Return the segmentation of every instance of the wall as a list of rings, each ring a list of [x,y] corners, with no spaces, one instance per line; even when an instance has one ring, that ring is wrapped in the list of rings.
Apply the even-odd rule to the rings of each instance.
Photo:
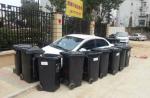
[[[10,51],[6,51],[0,52],[0,69],[2,67],[15,65],[15,51],[11,50]]]
[[[128,27],[129,23],[130,16],[132,15],[133,22],[132,23],[133,28],[134,27],[138,26],[138,20],[139,12],[139,8],[141,4],[140,5],[140,0],[125,0],[120,6],[119,8],[117,20],[119,21],[117,23],[119,27],[121,25],[127,27]]]
[[[108,36],[117,32],[125,32],[125,27],[108,27],[107,30],[107,36]]]

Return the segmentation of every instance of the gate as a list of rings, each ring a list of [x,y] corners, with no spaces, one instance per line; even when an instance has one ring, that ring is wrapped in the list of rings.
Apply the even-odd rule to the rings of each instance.
[[[95,35],[98,36],[102,37],[106,37],[107,33],[107,24],[102,23],[99,21],[98,20],[95,24]]]
[[[63,26],[62,24],[63,28],[63,35],[72,34],[89,34],[89,33],[90,29],[89,31],[90,27],[89,29],[90,23],[90,22],[86,20],[73,17],[71,17],[63,16]]]
[[[29,14],[21,7],[12,6],[10,5],[0,4],[0,51],[10,49],[12,49],[12,46],[15,44],[25,44],[23,43],[36,45],[43,46],[45,42],[50,42],[52,38],[51,33],[51,25],[52,17],[51,13],[48,13],[37,10],[36,11],[34,10],[31,11],[31,14]]]

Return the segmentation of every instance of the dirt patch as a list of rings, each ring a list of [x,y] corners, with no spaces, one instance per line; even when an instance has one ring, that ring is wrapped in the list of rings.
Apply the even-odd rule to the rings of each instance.
[[[130,44],[133,48],[132,49],[132,57],[138,57],[136,58],[146,59],[150,57],[150,41],[131,41]]]

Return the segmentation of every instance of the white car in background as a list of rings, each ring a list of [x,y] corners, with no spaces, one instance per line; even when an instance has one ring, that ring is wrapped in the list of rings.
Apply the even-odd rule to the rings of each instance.
[[[121,42],[119,43],[124,43],[128,44],[129,42],[129,37],[128,32],[117,32],[114,34],[110,35],[110,38],[114,38],[119,40]]]
[[[104,38],[92,35],[75,34],[70,34],[70,35],[65,36],[49,45],[42,48],[45,52],[45,54],[60,54],[60,52],[67,51],[84,51],[91,50],[91,49],[100,47],[101,48],[108,48],[114,46],[114,45],[109,42]]]
[[[130,36],[129,37],[130,41],[131,40],[143,41],[147,40],[147,37],[144,35],[140,33],[135,33]]]

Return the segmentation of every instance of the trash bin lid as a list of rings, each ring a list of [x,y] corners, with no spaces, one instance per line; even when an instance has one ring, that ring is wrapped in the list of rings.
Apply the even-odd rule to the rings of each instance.
[[[38,57],[41,58],[42,58],[50,60],[57,60],[61,58],[61,55],[49,54],[43,54]]]
[[[109,52],[107,53],[111,52],[109,48],[96,48],[92,49],[92,51],[95,51],[106,52],[104,53]]]
[[[115,38],[105,38],[111,43],[120,43],[120,40]]]
[[[127,45],[119,44],[115,44],[115,47],[123,49],[127,50],[125,49],[131,49],[131,46]]]
[[[97,51],[84,51],[83,53],[88,56],[93,55],[91,56],[95,55],[99,55],[103,52]]]
[[[36,46],[28,49],[26,49],[24,47],[23,52],[24,50],[26,54],[43,54],[44,52],[42,49]]]
[[[112,51],[110,52],[120,52],[122,50],[120,48],[114,47],[113,47],[108,48]]]
[[[21,50],[23,48],[31,48],[33,46],[30,44],[15,44],[17,45],[13,45],[13,49],[17,50]]]
[[[42,57],[47,58],[61,58],[61,55],[53,54],[43,54]]]
[[[126,49],[131,50],[132,47],[128,45],[127,44]]]
[[[68,52],[63,52],[59,53],[62,55],[71,56],[83,56],[85,55],[81,52],[76,52],[70,51]]]

